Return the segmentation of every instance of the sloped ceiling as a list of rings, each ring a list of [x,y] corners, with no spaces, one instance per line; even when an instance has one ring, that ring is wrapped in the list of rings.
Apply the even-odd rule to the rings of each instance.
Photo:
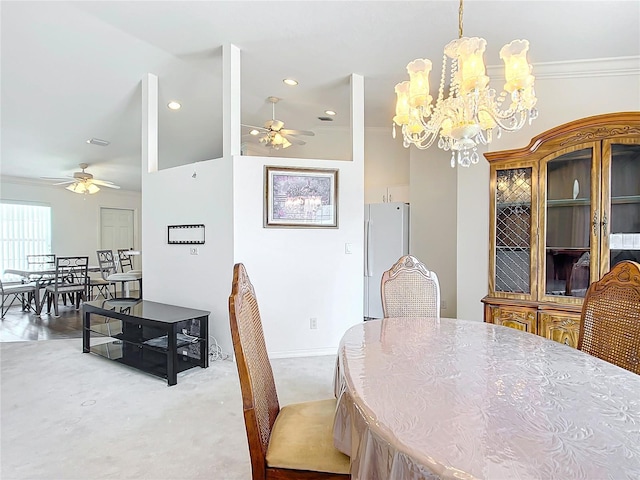
[[[318,1],[74,2],[1,2],[1,175],[35,178],[70,175],[82,161],[88,163],[90,173],[131,190],[140,190],[141,80],[146,73],[158,74],[160,84],[160,151],[168,151],[165,165],[214,158],[221,155],[221,51],[224,43],[233,43],[242,50],[242,123],[261,125],[272,116],[267,96],[281,97],[276,114],[290,128],[312,130],[348,128],[349,120],[348,76],[353,72],[365,76],[365,126],[390,128],[394,105],[393,85],[405,79],[405,64],[417,57],[430,58],[434,64],[431,83],[438,87],[443,47],[458,34],[458,1]],[[640,55],[640,1],[496,1],[466,0],[464,10],[464,34],[485,37],[488,42],[486,64],[497,65],[499,47],[518,37],[531,41],[530,60],[534,63]],[[180,99],[184,108],[175,113],[163,108],[170,99]],[[329,108],[338,112],[329,126],[317,119]],[[108,147],[89,145],[85,140],[94,137],[111,141]],[[288,76],[301,82],[297,87],[288,87],[281,82]]]

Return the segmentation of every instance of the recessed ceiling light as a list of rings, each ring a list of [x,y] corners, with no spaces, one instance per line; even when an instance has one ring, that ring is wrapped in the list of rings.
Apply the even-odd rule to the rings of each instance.
[[[255,135],[254,136],[259,134],[260,132],[258,130],[254,129],[249,132],[251,135]]]
[[[179,102],[175,101],[170,101],[167,105],[168,108],[172,110],[178,110],[181,108],[181,104]]]
[[[332,110],[325,110],[325,114],[333,116],[336,115],[336,112]]]
[[[290,86],[294,86],[298,85],[298,82],[294,79],[287,78],[283,80],[284,83]]]
[[[96,138],[92,138],[88,140],[86,140],[86,143],[101,146],[107,146],[111,143],[108,141]]]

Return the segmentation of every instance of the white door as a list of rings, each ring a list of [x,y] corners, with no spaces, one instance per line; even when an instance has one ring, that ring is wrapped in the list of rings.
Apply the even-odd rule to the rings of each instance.
[[[130,248],[134,248],[134,211],[129,209],[101,208],[100,221],[101,236],[100,245],[100,249],[111,249],[117,256],[117,249]]]

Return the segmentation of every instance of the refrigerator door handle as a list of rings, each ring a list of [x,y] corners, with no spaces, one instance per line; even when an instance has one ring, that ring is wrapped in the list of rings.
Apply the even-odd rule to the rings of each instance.
[[[366,225],[365,248],[365,277],[372,277],[371,256],[370,246],[371,242],[371,221],[367,220]]]

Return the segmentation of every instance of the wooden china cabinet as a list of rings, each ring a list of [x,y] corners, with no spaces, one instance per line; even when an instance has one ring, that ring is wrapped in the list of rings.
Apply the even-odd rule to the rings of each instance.
[[[558,126],[533,138],[526,148],[484,154],[490,164],[490,242],[489,293],[484,299],[485,321],[519,329],[577,347],[582,303],[589,284],[597,280],[619,261],[629,259],[640,263],[640,112],[623,112],[589,117]]]

